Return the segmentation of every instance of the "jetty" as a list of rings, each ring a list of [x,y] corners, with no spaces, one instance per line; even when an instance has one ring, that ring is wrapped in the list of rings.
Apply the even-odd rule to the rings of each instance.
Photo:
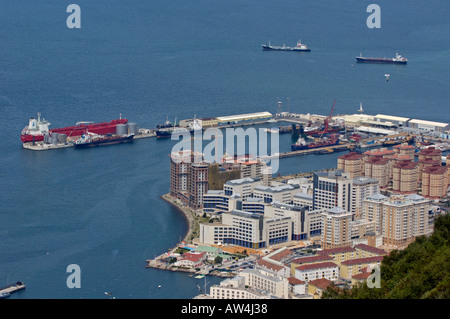
[[[25,289],[25,287],[26,287],[24,283],[20,281],[17,281],[16,283],[8,285],[2,288],[0,288],[0,298],[5,298],[9,297],[12,293]]]

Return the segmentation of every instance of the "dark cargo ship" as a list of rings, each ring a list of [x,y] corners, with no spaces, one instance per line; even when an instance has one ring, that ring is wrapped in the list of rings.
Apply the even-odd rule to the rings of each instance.
[[[100,146],[116,144],[127,143],[133,142],[134,134],[126,135],[123,136],[110,134],[106,135],[93,135],[88,133],[83,135],[74,142],[74,148],[82,148]]]
[[[334,135],[320,141],[316,141],[308,143],[304,138],[299,138],[296,143],[291,145],[291,150],[294,151],[310,149],[325,147],[336,145],[340,142],[338,137]]]
[[[358,57],[356,57],[357,62],[364,63],[384,63],[401,64],[405,64],[407,63],[407,59],[401,55],[397,53],[395,58],[370,57],[363,57],[362,55]]]
[[[300,41],[298,41],[297,44],[297,46],[293,47],[289,47],[284,45],[282,46],[274,46],[269,43],[268,45],[266,44],[262,45],[263,50],[272,51],[299,51],[308,52],[312,50],[306,45]]]

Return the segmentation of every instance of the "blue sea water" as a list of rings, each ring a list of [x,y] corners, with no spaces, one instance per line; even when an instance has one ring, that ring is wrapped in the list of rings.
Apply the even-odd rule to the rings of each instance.
[[[270,0],[120,1],[0,0],[0,146],[0,286],[19,280],[26,282],[27,289],[10,298],[106,298],[105,291],[112,292],[116,298],[191,298],[198,294],[197,280],[184,274],[145,269],[145,261],[173,247],[187,232],[187,223],[180,213],[160,198],[169,189],[169,154],[174,142],[169,140],[141,139],[132,144],[85,150],[64,149],[44,152],[22,150],[19,135],[29,118],[40,112],[51,122],[51,127],[62,127],[80,121],[108,121],[121,115],[143,128],[152,128],[166,119],[218,116],[262,111],[277,112],[277,101],[282,101],[284,110],[328,115],[336,99],[335,114],[355,114],[361,102],[367,114],[388,114],[450,123],[449,103],[450,9],[448,1],[423,1],[417,0],[377,1],[381,9],[381,29],[368,29],[366,7],[374,1],[318,1]],[[281,160],[279,172],[283,174],[302,172],[335,166],[338,153],[326,156],[312,155]],[[409,58],[408,65],[361,65],[354,62],[358,54],[392,57],[397,51]],[[311,53],[263,52],[262,43],[294,45],[300,38],[312,48]],[[66,7],[74,2],[81,7],[81,29],[68,29]],[[81,269],[81,288],[68,289],[66,267],[77,263]],[[290,137],[283,134],[280,138],[280,151],[289,151]],[[384,73],[391,73],[389,82],[385,81]],[[211,285],[220,280],[207,277]]]

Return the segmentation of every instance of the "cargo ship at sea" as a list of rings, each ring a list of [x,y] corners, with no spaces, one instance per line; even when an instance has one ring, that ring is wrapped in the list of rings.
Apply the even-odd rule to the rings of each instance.
[[[297,142],[291,145],[291,150],[294,151],[310,149],[333,146],[339,144],[339,137],[335,135],[331,135],[330,137],[324,138],[319,141],[309,142],[308,144],[304,138],[300,137],[297,141]]]
[[[269,43],[270,44],[263,44],[262,46],[263,50],[272,51],[299,51],[308,52],[312,50],[305,44],[300,41],[298,41],[296,46],[294,47],[289,47],[285,45],[281,46],[274,46]]]
[[[356,57],[357,62],[364,63],[384,63],[401,64],[405,64],[407,63],[407,59],[398,53],[395,54],[397,55],[393,58],[375,57],[363,57],[362,54],[358,57]]]
[[[21,133],[21,139],[22,143],[44,141],[44,135],[50,135],[53,133],[58,133],[54,135],[64,135],[67,137],[77,137],[89,132],[101,135],[112,134],[116,133],[116,126],[122,124],[126,124],[129,120],[120,118],[107,122],[96,123],[92,122],[79,122],[74,126],[70,126],[61,128],[49,129],[50,123],[41,117],[41,113],[37,113],[37,119],[30,117],[29,125],[24,128]]]
[[[74,148],[85,148],[90,147],[110,145],[114,144],[129,143],[133,142],[134,134],[122,135],[124,136],[113,134],[101,135],[93,134],[88,132],[84,134],[74,142]]]

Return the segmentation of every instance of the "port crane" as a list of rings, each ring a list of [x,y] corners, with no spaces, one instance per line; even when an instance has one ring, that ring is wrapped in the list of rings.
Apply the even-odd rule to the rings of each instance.
[[[331,110],[329,117],[327,117],[324,121],[325,128],[324,129],[321,133],[320,136],[321,139],[323,135],[324,134],[328,133],[329,126],[329,122],[331,122],[332,116],[335,106],[336,101],[335,99],[332,107]]]

